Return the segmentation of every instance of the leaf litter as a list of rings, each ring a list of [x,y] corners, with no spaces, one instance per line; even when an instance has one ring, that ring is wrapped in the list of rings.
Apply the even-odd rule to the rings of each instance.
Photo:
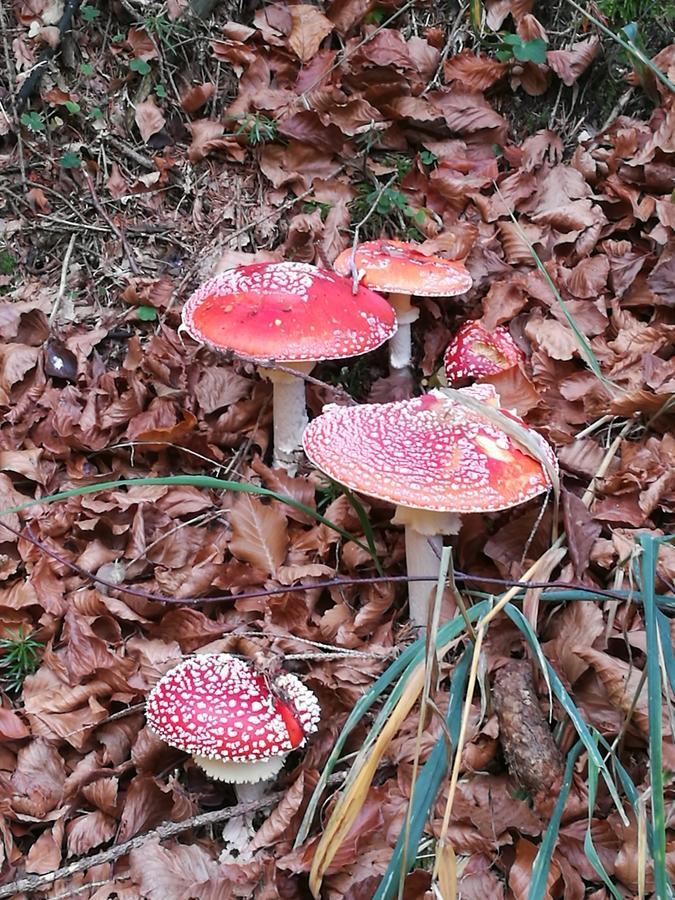
[[[70,488],[145,475],[210,474],[261,484],[318,511],[365,543],[361,521],[346,497],[308,470],[293,478],[268,467],[272,392],[245,361],[230,362],[185,341],[177,331],[180,305],[190,287],[227,266],[281,257],[326,266],[359,235],[416,239],[426,251],[465,261],[475,285],[463,299],[421,301],[414,346],[420,377],[441,384],[442,354],[452,333],[470,317],[489,329],[504,323],[528,357],[524,366],[489,378],[505,401],[555,445],[562,469],[561,527],[568,532],[569,556],[555,557],[549,581],[612,591],[635,588],[640,535],[671,532],[675,505],[673,416],[674,102],[664,83],[623,61],[623,75],[649,99],[620,99],[607,116],[582,99],[602,86],[612,49],[583,19],[557,19],[531,2],[486,3],[478,33],[466,13],[453,24],[424,4],[252,4],[240,22],[226,3],[202,21],[176,0],[146,15],[129,3],[103,39],[107,9],[88,4],[74,22],[69,51],[48,68],[18,125],[10,101],[57,30],[62,4],[38,0],[4,12],[9,69],[3,91],[0,279],[0,508]],[[107,491],[6,514],[0,541],[0,627],[3,637],[28,634],[41,646],[40,667],[2,697],[0,761],[2,884],[51,872],[77,858],[202,812],[235,805],[234,793],[155,738],[144,725],[143,702],[154,682],[186,654],[200,652],[263,653],[300,674],[322,703],[323,724],[304,752],[292,756],[279,779],[280,801],[257,814],[250,859],[223,861],[222,825],[196,829],[162,841],[152,837],[122,856],[38,887],[45,897],[137,898],[305,897],[314,848],[335,799],[331,786],[307,842],[292,848],[302,815],[346,716],[375,679],[410,640],[402,584],[320,584],[327,579],[376,576],[371,555],[295,507],[251,495],[173,485]],[[645,626],[640,605],[627,601],[545,603],[532,595],[528,611],[544,652],[586,719],[616,750],[641,795],[649,794]],[[509,763],[509,731],[475,695],[450,829],[461,897],[526,896],[551,805],[518,791],[517,767]],[[325,897],[373,897],[403,825],[415,758],[418,715],[415,707],[386,751],[364,804],[323,879]],[[636,819],[623,823],[602,790],[588,818],[583,757],[577,762],[546,886],[552,899],[607,895],[583,848],[587,825],[605,871],[626,897],[638,890],[641,837]],[[533,508],[467,519],[455,556],[472,589],[496,590],[491,579],[516,580],[547,547],[552,522]],[[416,390],[414,382],[388,375],[384,352],[357,364],[323,364],[306,394],[315,415],[337,385],[363,403],[399,399]],[[485,638],[484,677],[504,688],[503,673],[523,651],[522,634],[501,616]],[[379,559],[388,574],[403,574],[403,541],[386,504],[366,505]],[[430,860],[446,802],[442,787],[403,896],[423,896],[431,884]],[[564,755],[575,740],[568,719],[540,679],[528,683]],[[675,552],[663,544],[657,562],[657,589],[675,592]],[[524,127],[513,114],[530,97],[554,110],[548,120]],[[663,761],[674,768],[669,698],[663,698]],[[432,692],[436,708],[447,708],[451,654]],[[422,763],[443,730],[433,715],[423,731]],[[674,47],[665,47],[653,60],[672,79]],[[552,781],[561,781],[557,750],[546,737]],[[366,734],[361,724],[348,740],[347,752],[357,752]],[[669,830],[666,865],[675,871],[675,838]],[[589,371],[582,338],[605,379]],[[63,266],[71,234],[75,252]]]

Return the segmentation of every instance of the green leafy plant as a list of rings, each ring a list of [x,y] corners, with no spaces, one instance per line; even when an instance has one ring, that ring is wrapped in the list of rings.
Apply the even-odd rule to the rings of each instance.
[[[82,62],[80,65],[80,71],[83,75],[92,76],[95,72],[94,68],[90,63],[86,62]]]
[[[11,275],[16,270],[18,262],[17,260],[8,250],[2,249],[0,252],[0,275]]]
[[[142,321],[156,321],[158,317],[157,308],[147,305],[143,305],[138,307],[137,312],[137,318]]]
[[[523,40],[519,35],[507,33],[500,35],[500,46],[496,53],[496,57],[502,62],[506,62],[512,59],[522,62],[545,63],[547,44],[543,39],[537,38],[529,40]]]
[[[157,84],[154,88],[154,92],[158,98],[163,99],[168,96],[167,92],[165,88],[162,84]]]
[[[179,20],[173,21],[163,14],[151,15],[144,18],[143,23],[147,32],[155,36],[159,42],[160,42],[170,50],[174,52],[179,42],[190,36],[189,29],[183,24]]]
[[[278,136],[278,127],[275,120],[261,113],[245,116],[234,134],[245,136],[248,143],[252,146],[256,146],[268,142],[275,141]]]
[[[98,18],[101,14],[100,10],[92,6],[87,5],[80,8],[80,14],[84,21],[91,22]]]
[[[17,693],[21,690],[25,678],[36,671],[39,665],[43,645],[33,637],[25,632],[22,625],[17,630],[0,639],[0,682],[5,691]]]
[[[418,228],[424,223],[424,211],[411,208],[407,196],[395,182],[381,191],[382,186],[367,182],[361,182],[356,185],[358,196],[352,201],[350,208],[353,222],[361,222],[372,210],[362,237],[377,237],[388,231],[398,232],[404,238],[423,241],[424,237]]]
[[[142,75],[148,75],[151,71],[151,67],[146,60],[134,58],[130,61],[129,66],[130,69],[135,72]]]
[[[32,132],[35,133],[45,132],[46,124],[41,114],[35,111],[31,111],[22,114],[20,118],[21,123]]]
[[[60,159],[59,162],[62,168],[69,169],[79,169],[82,162],[81,156],[73,151],[66,151]]]
[[[438,157],[432,151],[424,149],[419,154],[420,161],[425,165],[429,166],[433,166],[438,161]]]

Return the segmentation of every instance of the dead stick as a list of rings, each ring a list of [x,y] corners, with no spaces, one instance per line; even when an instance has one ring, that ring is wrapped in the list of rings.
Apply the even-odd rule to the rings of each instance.
[[[198,828],[216,824],[230,818],[255,812],[275,803],[283,797],[283,792],[276,792],[263,799],[201,814],[182,821],[164,823],[152,831],[143,833],[91,856],[78,859],[66,866],[41,875],[28,876],[6,885],[0,886],[0,898],[17,896],[23,892],[27,893],[43,890],[59,880],[102,864],[112,862],[118,859],[152,839],[165,840],[192,828]]]

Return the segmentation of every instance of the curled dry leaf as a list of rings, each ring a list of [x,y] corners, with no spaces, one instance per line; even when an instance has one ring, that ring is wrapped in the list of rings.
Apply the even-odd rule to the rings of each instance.
[[[473,90],[483,91],[495,84],[507,73],[508,67],[506,63],[501,63],[487,56],[476,55],[469,50],[463,50],[446,61],[444,65],[445,78],[449,81],[457,81],[463,86]]]
[[[134,117],[143,141],[147,143],[150,137],[151,137],[162,129],[166,123],[164,116],[158,108],[152,95],[146,100],[141,102],[136,105]]]
[[[567,86],[572,86],[588,67],[596,56],[600,45],[599,39],[595,34],[573,44],[569,50],[552,50],[547,53],[547,63]]]
[[[205,83],[193,86],[183,93],[181,97],[181,106],[188,114],[192,114],[206,104],[216,91],[216,86],[210,81]]]

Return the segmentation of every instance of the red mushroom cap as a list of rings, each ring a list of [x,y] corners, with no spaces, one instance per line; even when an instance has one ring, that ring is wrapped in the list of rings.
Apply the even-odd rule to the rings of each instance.
[[[478,378],[494,374],[512,367],[525,360],[525,355],[514,341],[507,329],[497,326],[491,333],[476,321],[467,321],[457,332],[446,350],[444,357],[445,372],[449,383],[466,378]]]
[[[219,350],[229,350],[260,360],[293,361],[335,359],[367,353],[385,342],[396,332],[395,315],[391,307],[381,296],[362,286],[353,295],[351,283],[332,272],[304,263],[283,262],[279,263],[260,263],[229,269],[204,284],[186,301],[182,315],[184,329],[196,340]]]
[[[315,696],[296,676],[286,673],[277,677],[271,690],[266,678],[245,661],[228,654],[217,654],[192,657],[165,674],[149,695],[146,708],[147,723],[162,739],[171,745],[194,755],[222,761],[251,762],[282,756],[303,744],[307,735],[317,730],[320,714],[319,706]]]
[[[443,512],[467,513],[500,510],[524,502],[549,489],[550,481],[542,465],[488,418],[450,399],[440,391],[433,391],[423,397],[391,403],[347,407],[331,405],[307,427],[303,440],[305,452],[310,461],[329,476],[353,490],[406,507]],[[463,389],[473,398],[496,406],[496,393],[490,384]],[[556,465],[555,456],[547,443],[532,431],[552,465]],[[522,420],[507,414],[522,426]]]
[[[357,247],[354,261],[358,274],[363,273],[362,283],[373,289],[385,292],[437,297],[458,295],[467,292],[472,286],[472,278],[463,263],[425,254],[414,244],[395,240],[383,239],[361,244]],[[334,268],[341,275],[349,276],[352,251],[349,247],[335,259]]]

